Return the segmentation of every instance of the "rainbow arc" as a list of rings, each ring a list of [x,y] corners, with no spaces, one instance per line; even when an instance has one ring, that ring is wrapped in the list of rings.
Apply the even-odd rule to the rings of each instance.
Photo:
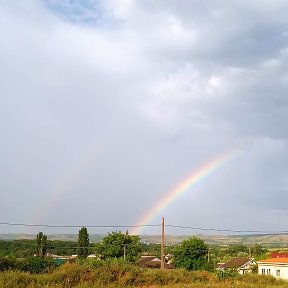
[[[150,223],[154,218],[170,204],[185,193],[192,190],[192,188],[200,182],[205,180],[208,176],[222,167],[226,163],[233,159],[239,154],[240,150],[238,149],[234,149],[227,152],[206,163],[193,172],[170,191],[157,201],[156,204],[136,222],[135,226],[146,225]],[[138,235],[142,231],[143,227],[136,227],[130,231],[131,234]]]

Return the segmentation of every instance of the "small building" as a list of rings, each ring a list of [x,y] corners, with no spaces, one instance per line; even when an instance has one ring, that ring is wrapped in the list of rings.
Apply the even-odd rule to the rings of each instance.
[[[138,265],[144,268],[159,268],[157,269],[161,268],[161,261],[158,257],[154,256],[140,256],[142,257],[138,260],[137,265]],[[173,269],[173,267],[172,265],[165,262],[164,263],[164,269]]]
[[[237,270],[239,274],[243,275],[251,272],[252,265],[256,264],[253,259],[245,257],[243,258],[234,258],[223,264],[220,264],[217,269],[217,270],[222,271]]]
[[[99,259],[99,257],[95,254],[91,254],[86,257],[90,259],[92,258],[93,259]]]
[[[288,258],[286,257],[280,258],[275,257],[277,258],[272,258],[264,260],[259,261],[257,262],[258,266],[258,274],[267,275],[271,275],[277,278],[288,280]]]

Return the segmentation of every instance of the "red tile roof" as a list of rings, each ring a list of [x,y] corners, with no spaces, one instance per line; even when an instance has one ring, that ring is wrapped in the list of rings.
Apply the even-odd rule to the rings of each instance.
[[[258,263],[275,263],[288,264],[288,258],[281,258],[277,257],[279,258],[272,258],[258,261]]]
[[[272,252],[270,255],[271,258],[284,258],[288,257],[288,253],[286,252]]]

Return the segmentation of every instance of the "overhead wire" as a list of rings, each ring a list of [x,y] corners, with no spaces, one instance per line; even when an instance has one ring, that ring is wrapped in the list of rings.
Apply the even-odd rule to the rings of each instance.
[[[1,222],[0,221],[0,225],[5,226],[3,225],[12,226],[35,227],[58,228],[79,228],[83,227],[90,228],[129,228],[150,227],[159,227],[163,224],[152,224],[130,225],[69,225],[47,224],[39,224],[23,223]],[[165,224],[165,227],[180,229],[184,229],[204,231],[220,232],[241,233],[247,233],[270,234],[278,234],[282,233],[284,234],[288,233],[288,230],[248,230],[232,229],[208,228],[188,226],[168,224]]]
[[[154,227],[161,226],[161,224],[153,224],[133,225],[64,225],[44,224],[34,224],[20,223],[0,222],[0,225],[15,226],[34,227],[38,227],[57,228],[79,228],[83,227],[92,228],[129,228],[148,227]]]
[[[166,227],[178,228],[185,229],[196,230],[205,231],[224,232],[243,233],[248,233],[271,234],[284,233],[288,233],[288,230],[277,230],[279,231],[271,230],[240,230],[226,229],[208,228],[197,227],[185,226],[179,225],[165,224]]]

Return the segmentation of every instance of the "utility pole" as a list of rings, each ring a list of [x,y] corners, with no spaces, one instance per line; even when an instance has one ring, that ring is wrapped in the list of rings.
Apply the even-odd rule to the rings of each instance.
[[[124,258],[123,256],[125,262],[126,260],[126,244],[124,244],[124,256],[123,254]]]
[[[161,250],[161,269],[164,269],[164,225],[165,227],[164,222],[164,217],[162,217],[162,235]]]

